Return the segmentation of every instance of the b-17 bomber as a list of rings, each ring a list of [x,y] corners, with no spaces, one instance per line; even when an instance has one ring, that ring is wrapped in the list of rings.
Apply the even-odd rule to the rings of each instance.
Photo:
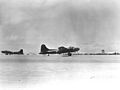
[[[14,54],[19,55],[23,55],[24,53],[23,54],[23,49],[20,49],[20,51],[16,51],[16,52],[5,50],[0,52],[6,55],[13,55]]]
[[[62,54],[67,53],[68,56],[71,56],[72,54],[72,52],[76,52],[80,50],[80,49],[76,47],[75,49],[75,47],[71,47],[67,48],[63,46],[59,47],[57,48],[59,49],[48,49],[45,44],[42,44],[41,46],[41,50],[39,54],[49,54],[47,55],[52,54]]]

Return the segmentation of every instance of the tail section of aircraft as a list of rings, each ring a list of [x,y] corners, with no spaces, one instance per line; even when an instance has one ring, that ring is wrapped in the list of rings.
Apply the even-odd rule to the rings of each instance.
[[[41,48],[41,53],[44,53],[48,51],[49,50],[44,43],[43,45],[42,43]]]
[[[23,49],[20,49],[19,54],[24,54],[23,51]]]

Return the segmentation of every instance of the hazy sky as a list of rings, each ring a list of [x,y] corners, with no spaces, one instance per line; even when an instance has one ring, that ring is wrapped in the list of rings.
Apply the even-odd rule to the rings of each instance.
[[[75,46],[80,47],[82,52],[84,51],[87,52],[98,52],[102,49],[104,49],[107,51],[120,51],[120,19],[120,15],[119,0],[67,0],[0,0],[0,49],[2,50],[6,49],[11,50],[17,50],[21,48],[25,49],[26,52],[34,52],[38,53],[40,48],[40,45],[43,43],[47,45],[48,47],[52,48],[56,48],[59,46]]]

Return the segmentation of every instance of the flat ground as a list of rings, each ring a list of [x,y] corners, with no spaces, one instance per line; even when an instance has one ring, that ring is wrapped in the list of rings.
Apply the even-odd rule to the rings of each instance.
[[[77,80],[86,79],[107,79],[120,78],[120,56],[108,55],[77,55],[69,57],[57,55],[46,56],[34,55],[29,56],[27,55],[23,56],[19,56],[15,55],[17,56],[0,56],[0,82],[1,84],[14,85],[23,85],[39,83],[40,84],[45,83],[50,81],[59,80],[68,80],[79,79]]]

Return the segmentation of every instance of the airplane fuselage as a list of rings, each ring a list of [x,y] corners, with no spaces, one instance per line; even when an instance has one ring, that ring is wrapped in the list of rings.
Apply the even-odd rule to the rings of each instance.
[[[44,44],[42,45],[41,46],[41,52],[38,54],[49,54],[47,55],[52,54],[59,54],[68,53],[68,56],[71,56],[72,55],[71,52],[75,52],[79,51],[79,48],[70,47],[68,48],[62,47],[64,46],[57,48],[59,49],[48,49]]]
[[[1,51],[1,53],[4,53],[6,55],[13,55],[14,54],[21,55],[25,54],[23,53],[23,49],[19,50],[21,51],[15,52],[10,51],[4,50],[6,51]]]

